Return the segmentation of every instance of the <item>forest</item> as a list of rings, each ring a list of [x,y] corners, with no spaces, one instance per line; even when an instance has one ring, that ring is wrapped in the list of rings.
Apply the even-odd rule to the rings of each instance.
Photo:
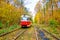
[[[46,29],[47,30],[53,34],[57,36],[56,37],[60,38],[60,0],[49,0],[45,1],[47,0],[43,0],[42,4],[40,1],[37,2],[34,9],[36,13],[36,14],[34,18],[34,22],[33,23],[33,19],[31,20],[32,22],[32,27],[34,25],[38,25],[42,28]],[[9,32],[15,29],[20,28],[20,25],[21,15],[26,14],[31,16],[31,19],[32,17],[32,16],[25,6],[24,5],[24,1],[22,0],[21,1],[17,0],[0,0],[0,34],[2,34],[8,32]],[[43,2],[44,5],[42,5]],[[34,14],[34,13],[33,12],[33,14]]]

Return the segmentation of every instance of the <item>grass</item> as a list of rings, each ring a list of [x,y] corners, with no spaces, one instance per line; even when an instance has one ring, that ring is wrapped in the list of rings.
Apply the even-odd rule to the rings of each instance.
[[[0,30],[0,34],[6,33],[14,30],[15,29],[20,28],[20,26],[16,24],[13,25],[6,29]]]

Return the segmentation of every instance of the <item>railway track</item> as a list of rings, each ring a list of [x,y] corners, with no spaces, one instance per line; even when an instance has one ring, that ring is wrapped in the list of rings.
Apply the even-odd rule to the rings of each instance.
[[[0,40],[33,40],[33,39],[36,40],[34,29],[33,27],[31,28],[22,28],[20,29],[9,33],[0,37]],[[2,38],[3,39],[1,39],[1,38]]]
[[[37,27],[35,27],[35,32],[36,30],[35,34],[36,32],[36,40],[49,40],[49,38],[47,38],[42,30],[41,30]]]
[[[18,28],[13,30],[12,31],[1,34],[0,33],[0,37],[4,36],[11,33],[15,31],[17,31],[22,28]]]
[[[23,32],[25,33],[20,36],[19,37],[17,40],[36,40],[35,31],[33,26],[31,29],[30,27],[27,31]]]
[[[22,29],[18,29],[12,32],[10,32],[7,34],[2,35],[0,38],[0,40],[16,40],[18,37],[19,39],[19,35],[20,37],[22,33],[23,34],[26,30],[27,32],[27,29],[21,28]],[[3,39],[1,39],[1,38],[2,38]]]
[[[22,30],[18,32],[11,40],[17,40],[17,38],[18,38],[27,30]]]
[[[5,35],[0,36],[4,39],[0,39],[0,40],[34,40],[32,39],[37,40],[51,40],[50,38],[51,36],[53,39],[52,40],[56,40],[60,40],[60,39],[55,36],[49,32],[44,29],[40,29],[40,28],[36,26],[34,27],[33,27],[27,30],[27,27],[26,29],[24,28],[18,29]],[[50,37],[48,37],[49,35]],[[48,36],[47,37],[47,35],[48,35]],[[29,37],[30,37],[30,38],[29,39]],[[22,38],[23,38],[24,39],[22,39]]]
[[[43,31],[50,35],[57,40],[60,40],[60,38],[59,38],[47,31],[48,30],[43,29]]]
[[[37,40],[60,40],[60,39],[55,36],[49,32],[44,29],[39,29],[39,27],[35,27],[36,39]],[[54,39],[50,39],[48,36],[52,37]]]

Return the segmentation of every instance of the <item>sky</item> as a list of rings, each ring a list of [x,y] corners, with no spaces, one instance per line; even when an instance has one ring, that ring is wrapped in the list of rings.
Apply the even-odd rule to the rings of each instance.
[[[44,3],[43,5],[42,0],[23,0],[24,2],[24,6],[29,10],[27,11],[31,12],[32,16],[34,16],[36,12],[35,13],[34,9],[38,1],[40,1],[41,5],[44,6]],[[10,0],[12,5],[13,4],[14,4],[13,0]]]
[[[36,5],[39,0],[22,0],[24,1],[24,5],[27,9],[30,13],[31,11],[32,16],[36,15],[35,14],[35,13],[34,9]],[[12,0],[10,0],[10,3],[14,5],[14,1]]]
[[[24,6],[30,11],[28,12],[32,12],[30,13],[32,16],[33,21],[34,19],[34,17],[36,13],[35,13],[34,9],[36,5],[39,0],[25,0],[24,3],[25,5]]]
[[[40,1],[41,5],[43,6],[42,0],[23,0],[24,1],[24,5],[33,17],[33,19],[36,13],[35,10],[34,10],[36,5],[38,1]],[[15,2],[11,1],[11,5],[12,4]]]
[[[40,2],[42,6],[42,7],[46,4],[47,0],[43,5],[42,0],[25,0],[24,3],[26,5],[24,5],[32,14],[34,16],[36,12],[35,13],[34,9],[38,1],[40,1]]]
[[[39,0],[25,0],[25,2],[24,3],[26,8],[33,14],[35,11],[34,10],[35,6]]]

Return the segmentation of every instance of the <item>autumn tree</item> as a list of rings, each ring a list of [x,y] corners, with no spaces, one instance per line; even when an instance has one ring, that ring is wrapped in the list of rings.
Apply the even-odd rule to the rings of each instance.
[[[21,4],[20,3],[16,3],[14,2],[14,5],[12,5],[9,0],[9,3],[6,3],[7,0],[5,1],[5,0],[2,0],[0,1],[0,21],[2,21],[3,24],[9,23],[9,25],[15,24],[16,23],[17,24],[19,22],[20,17],[22,14],[25,13],[25,11],[27,11],[24,6]],[[17,0],[16,1],[17,2]],[[16,5],[18,5],[16,6]],[[14,0],[15,1],[15,0]],[[19,5],[18,4],[19,4]],[[21,6],[22,5],[22,6]]]
[[[45,23],[48,23],[49,22],[49,20],[53,19],[52,20],[55,20],[59,22],[60,19],[60,16],[59,16],[60,14],[59,13],[60,13],[60,11],[59,12],[60,8],[58,8],[58,4],[57,3],[58,3],[58,0],[49,0],[49,1],[47,1],[47,2],[44,0],[43,1],[46,2],[45,6],[43,8],[41,7],[42,5],[40,1],[36,5],[35,9],[37,13],[36,14],[38,14],[38,11],[40,11],[40,15],[41,13],[43,14],[41,16],[43,16],[44,20]],[[38,19],[38,20],[41,20],[41,19]],[[37,17],[40,18],[40,17]],[[42,8],[42,9],[41,9]],[[38,15],[39,16],[39,15]],[[43,15],[44,15],[44,16]]]

